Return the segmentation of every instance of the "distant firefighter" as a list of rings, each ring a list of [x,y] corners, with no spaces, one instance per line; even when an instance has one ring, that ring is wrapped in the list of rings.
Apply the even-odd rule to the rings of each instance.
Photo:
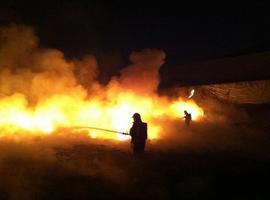
[[[189,126],[192,119],[192,117],[190,113],[189,114],[186,110],[184,111],[185,117],[184,115],[186,125]]]
[[[143,154],[144,152],[146,142],[147,138],[147,123],[142,122],[141,117],[139,113],[135,113],[133,116],[133,121],[134,119],[133,125],[130,130],[131,140],[131,142],[133,146],[133,150],[134,154]]]

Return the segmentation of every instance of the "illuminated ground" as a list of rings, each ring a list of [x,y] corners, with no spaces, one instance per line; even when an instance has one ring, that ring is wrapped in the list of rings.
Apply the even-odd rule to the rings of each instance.
[[[257,128],[250,124],[232,125],[228,126],[220,125],[207,125],[194,125],[190,130],[181,125],[181,132],[173,138],[161,141],[151,141],[148,146],[146,155],[142,158],[133,157],[130,150],[129,142],[115,142],[95,140],[91,140],[83,133],[58,133],[52,136],[30,137],[22,136],[16,139],[1,138],[0,147],[1,154],[0,159],[0,199],[118,199],[232,199],[269,199],[270,195],[267,183],[270,177],[269,169],[270,165],[270,137],[265,129]]]

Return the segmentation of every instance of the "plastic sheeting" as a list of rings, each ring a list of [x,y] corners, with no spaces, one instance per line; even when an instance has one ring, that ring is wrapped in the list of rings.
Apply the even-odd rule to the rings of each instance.
[[[204,90],[220,99],[228,101],[235,103],[244,104],[255,104],[270,103],[270,80],[265,80],[261,81],[251,81],[234,83],[222,84],[217,84],[202,86]]]

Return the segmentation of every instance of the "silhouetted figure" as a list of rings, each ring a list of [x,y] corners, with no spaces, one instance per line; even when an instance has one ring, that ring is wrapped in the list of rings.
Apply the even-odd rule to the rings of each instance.
[[[139,113],[135,113],[133,116],[134,121],[133,124],[133,125],[130,130],[131,140],[131,142],[133,146],[133,150],[134,154],[140,154],[144,153],[145,146],[147,138],[147,123],[142,122],[141,117]]]
[[[192,117],[190,113],[189,114],[186,110],[184,111],[185,117],[184,115],[186,125],[189,126],[192,119]]]

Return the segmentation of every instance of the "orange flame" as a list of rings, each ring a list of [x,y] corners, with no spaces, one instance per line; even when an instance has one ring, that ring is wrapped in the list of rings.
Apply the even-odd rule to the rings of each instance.
[[[132,125],[132,117],[133,113],[137,112],[141,113],[143,120],[148,123],[149,131],[149,139],[158,139],[162,128],[162,124],[157,124],[154,120],[162,117],[169,116],[174,119],[180,119],[184,110],[188,110],[192,115],[194,120],[199,120],[204,114],[202,109],[193,101],[180,99],[171,102],[167,99],[156,96],[152,97],[146,96],[137,96],[133,93],[129,92],[123,92],[120,94],[116,95],[115,99],[103,100],[96,98],[85,100],[67,95],[60,95],[49,98],[41,102],[34,108],[29,107],[26,100],[23,95],[17,94],[4,98],[0,100],[0,116],[0,129],[5,129],[0,134],[14,133],[23,130],[33,134],[40,133],[49,134],[55,131],[59,128],[71,128],[74,126],[93,126],[102,128],[111,129],[127,133]],[[101,138],[121,140],[130,138],[124,135],[90,130],[89,137],[96,138]]]
[[[56,49],[39,49],[38,40],[31,27],[11,25],[0,30],[0,113],[0,137],[9,134],[19,134],[23,132],[27,134],[51,134],[62,128],[68,128],[74,131],[73,127],[88,126],[115,130],[123,132],[128,132],[132,124],[132,116],[134,112],[140,113],[143,120],[148,123],[149,139],[161,138],[161,132],[167,128],[163,121],[174,120],[180,120],[184,110],[191,112],[194,120],[199,120],[203,115],[203,111],[194,101],[181,99],[171,100],[165,97],[161,97],[156,94],[159,82],[159,68],[164,64],[166,55],[162,50],[154,49],[147,49],[137,52],[131,52],[129,59],[131,63],[120,71],[120,76],[112,77],[106,86],[101,85],[97,79],[99,68],[95,56],[87,55],[81,60],[74,59],[66,60],[63,52]],[[122,135],[93,130],[89,130],[89,136],[95,138],[104,138],[122,140],[129,138]]]

